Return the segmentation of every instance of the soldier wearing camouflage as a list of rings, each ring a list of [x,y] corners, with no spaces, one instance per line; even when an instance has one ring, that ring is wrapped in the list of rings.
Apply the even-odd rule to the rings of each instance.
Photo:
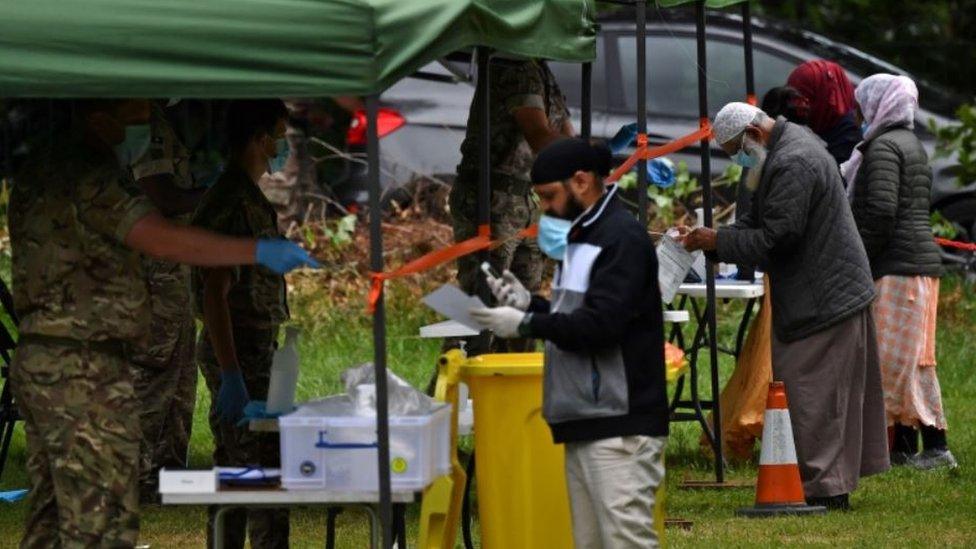
[[[232,325],[235,349],[248,394],[252,400],[266,400],[270,377],[270,369],[279,326],[289,318],[284,278],[261,266],[244,266],[233,269],[233,282],[227,297]],[[252,179],[238,167],[230,166],[205,196],[193,218],[194,225],[232,236],[279,237],[276,211]],[[214,463],[223,466],[279,466],[279,443],[277,433],[253,433],[247,427],[227,424],[218,418],[214,405],[221,383],[221,370],[208,332],[205,328],[200,337],[197,352],[199,366],[212,396],[209,420],[214,437]],[[252,547],[287,547],[289,527],[287,510],[263,509],[253,511],[235,510],[225,516],[226,548],[244,547],[245,523],[249,530]],[[203,318],[204,269],[193,268],[191,280],[196,312],[199,318]]]
[[[554,133],[571,134],[570,117],[565,101],[554,76],[543,60],[520,61],[496,59],[489,66],[491,197],[491,236],[504,242],[489,252],[489,262],[499,272],[509,268],[533,294],[540,289],[544,260],[534,239],[517,240],[513,238],[519,231],[535,223],[539,215],[538,205],[531,191],[530,172],[535,155],[513,114],[517,109],[540,108],[546,115],[549,130]],[[455,240],[461,241],[477,236],[478,165],[480,132],[479,116],[476,110],[481,95],[476,92],[472,105],[465,138],[461,146],[462,159],[449,201],[453,221]],[[480,337],[467,341],[466,350],[472,355],[489,351],[500,352],[532,351],[536,344],[530,340],[495,340],[489,343]],[[477,292],[480,260],[477,254],[458,259],[458,282],[465,291],[472,294]]]
[[[155,210],[148,200],[134,191],[111,151],[93,146],[72,132],[33,154],[15,180],[10,200],[10,222],[15,309],[20,317],[20,343],[10,371],[14,393],[25,421],[28,472],[31,482],[27,525],[21,547],[133,547],[138,533],[138,495],[139,423],[130,365],[123,352],[123,346],[147,334],[151,311],[138,255],[122,245],[135,223]]]
[[[194,356],[196,330],[191,305],[188,266],[144,257],[142,262],[150,298],[152,317],[149,339],[142,345],[132,346],[130,359],[133,363],[136,394],[141,403],[140,420],[142,439],[140,451],[140,499],[145,502],[158,500],[158,471],[162,468],[185,468],[196,398],[197,369]],[[190,170],[190,155],[169,123],[163,109],[154,103],[150,123],[152,133],[149,149],[131,169],[137,182],[152,177],[161,184],[174,186],[176,192],[199,191],[202,187],[196,184]],[[189,222],[191,213],[169,215],[172,221],[184,224]],[[165,211],[165,204],[159,204],[160,209]]]

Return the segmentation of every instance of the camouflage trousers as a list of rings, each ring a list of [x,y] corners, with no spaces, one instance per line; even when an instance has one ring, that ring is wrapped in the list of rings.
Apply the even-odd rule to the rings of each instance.
[[[491,195],[491,233],[493,239],[504,241],[501,245],[489,251],[488,259],[493,268],[500,273],[507,269],[511,271],[531,293],[539,292],[544,268],[544,258],[539,249],[535,239],[514,239],[517,233],[535,223],[539,216],[538,206],[527,188],[522,192],[510,192],[506,190],[494,190]],[[477,212],[477,186],[460,178],[452,189],[449,203],[453,220],[454,236],[456,241],[462,241],[476,236],[478,231]],[[465,348],[469,356],[487,353],[530,352],[536,350],[536,341],[527,339],[506,339],[478,337],[465,339]],[[481,282],[479,278],[484,276],[480,270],[481,254],[472,254],[458,259],[458,283],[464,291],[470,294],[477,293]],[[458,346],[457,340],[450,340],[444,344],[446,348]]]
[[[215,403],[220,387],[220,368],[211,345],[209,332],[204,328],[197,349],[198,362],[211,395],[209,421],[214,439],[214,466],[260,466],[274,468],[280,467],[280,450],[278,433],[252,432],[248,427],[228,424],[220,421],[216,414]],[[289,516],[287,509],[265,509],[245,510],[241,509],[228,512],[224,517],[225,533],[225,549],[243,549],[246,534],[250,535],[251,547],[255,549],[288,548]],[[235,349],[248,393],[252,400],[266,400],[270,381],[270,370],[276,345],[277,329],[234,327]],[[209,516],[208,527],[208,547],[214,547],[211,537],[215,509],[211,508]]]
[[[196,400],[197,366],[195,361],[196,329],[193,317],[188,314],[179,322],[153,322],[153,329],[175,334],[173,343],[158,352],[139,353],[132,356],[135,390],[141,407],[139,415],[142,435],[140,450],[140,500],[144,503],[158,501],[158,473],[161,468],[186,468],[189,443]]]
[[[131,365],[124,357],[121,344],[83,342],[69,339],[23,336],[10,369],[14,394],[23,417],[27,444],[27,471],[31,486],[28,502],[29,510],[21,548],[134,547],[139,527],[137,483],[140,433],[135,394],[131,377]]]

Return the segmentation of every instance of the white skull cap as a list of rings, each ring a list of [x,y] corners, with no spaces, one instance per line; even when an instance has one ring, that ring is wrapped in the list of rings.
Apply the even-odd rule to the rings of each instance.
[[[719,144],[724,144],[730,141],[743,132],[749,124],[753,122],[757,114],[764,112],[757,107],[743,102],[733,102],[726,105],[718,112],[713,125],[713,133],[716,140]]]

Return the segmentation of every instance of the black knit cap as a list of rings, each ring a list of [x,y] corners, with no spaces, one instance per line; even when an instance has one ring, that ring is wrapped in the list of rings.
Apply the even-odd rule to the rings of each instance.
[[[531,171],[531,179],[533,185],[545,184],[568,179],[578,171],[591,171],[602,177],[609,175],[612,161],[612,152],[602,143],[592,143],[579,138],[565,138],[551,143],[542,149],[537,156]]]

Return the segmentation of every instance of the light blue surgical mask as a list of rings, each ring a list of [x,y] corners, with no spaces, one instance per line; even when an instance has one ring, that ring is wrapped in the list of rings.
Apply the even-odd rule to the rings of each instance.
[[[565,256],[569,232],[572,225],[571,221],[546,215],[540,217],[538,225],[538,244],[542,252],[548,256],[556,260],[562,261]]]
[[[122,142],[114,146],[114,150],[121,166],[130,166],[142,157],[149,148],[151,137],[151,129],[149,124],[141,124],[137,125],[129,125],[125,126],[125,137]]]
[[[741,150],[731,158],[734,163],[744,168],[752,168],[758,163],[755,157],[746,153],[744,150]]]
[[[869,122],[863,121],[861,127],[862,136],[866,136],[869,130],[870,126]]]
[[[274,173],[279,172],[283,170],[290,154],[290,148],[287,138],[283,137],[276,140],[275,144],[276,148],[276,156],[269,160],[268,173]]]

